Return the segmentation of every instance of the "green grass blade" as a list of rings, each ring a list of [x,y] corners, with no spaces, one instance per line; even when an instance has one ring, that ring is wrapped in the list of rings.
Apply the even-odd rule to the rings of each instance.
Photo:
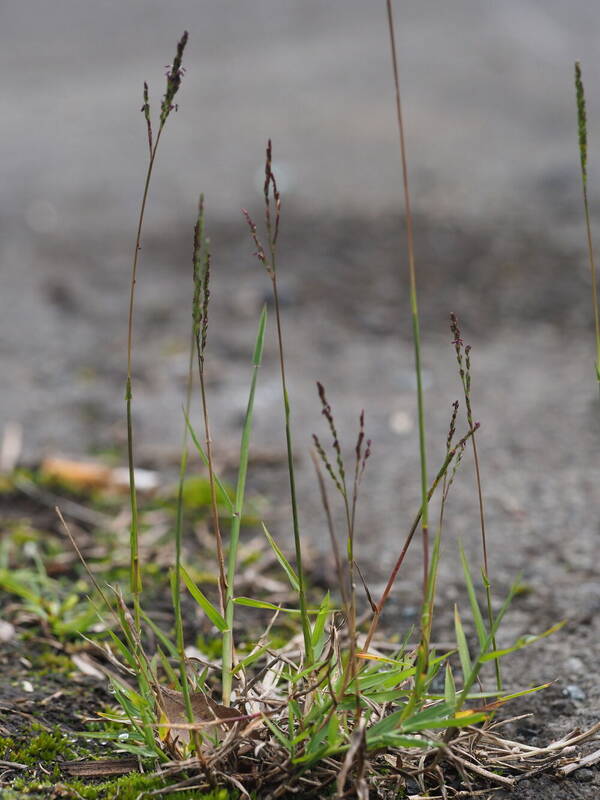
[[[250,437],[252,426],[255,394],[259,369],[262,361],[267,314],[266,305],[261,312],[252,363],[253,369],[245,418],[241,437],[238,474],[229,543],[227,565],[227,583],[225,617],[227,630],[223,639],[223,670],[222,679],[224,704],[229,705],[232,686],[233,650],[234,589],[241,520],[243,510],[249,454]]]
[[[323,649],[325,638],[325,627],[331,608],[330,593],[327,592],[319,609],[319,611],[312,630],[311,641],[313,649],[313,655],[315,659],[319,658]]]
[[[247,656],[239,661],[233,669],[233,674],[234,674],[250,666],[258,660],[270,647],[270,643],[269,642],[264,645],[256,649]]]
[[[471,671],[468,677],[465,676],[465,682],[462,690],[457,700],[457,710],[462,706],[468,697],[470,690],[476,679],[483,662],[482,661],[483,656],[489,652],[502,620],[512,601],[517,591],[520,578],[518,578],[513,585],[494,620],[485,643],[483,645],[477,658],[473,664]]]
[[[448,705],[453,707],[456,702],[456,690],[455,683],[450,663],[446,663],[445,676],[444,697],[445,701]]]
[[[414,723],[408,722],[403,725],[402,732],[415,732],[424,730],[445,729],[450,728],[463,727],[476,724],[487,719],[488,715],[482,712],[461,712],[455,717],[447,717]]]
[[[506,655],[517,651],[537,642],[561,629],[564,625],[566,621],[561,621],[540,634],[523,636],[518,639],[512,646],[505,648],[489,652],[481,656],[480,661],[483,663],[500,658]]]
[[[263,715],[263,721],[275,737],[283,746],[286,750],[291,751],[292,747],[290,740],[285,736],[282,732],[266,715]]]
[[[234,504],[229,495],[227,489],[217,475],[213,473],[213,475],[219,496],[219,502],[226,506],[232,515],[234,512]],[[195,447],[201,459],[206,466],[208,466],[208,458],[196,434],[188,416],[184,409],[184,415],[188,431]]]
[[[299,592],[299,583],[297,574],[271,535],[263,522],[261,524],[265,535],[279,563],[285,572],[294,591]]]
[[[212,603],[208,599],[196,585],[183,566],[181,568],[181,575],[188,590],[194,599],[206,614],[210,620],[220,632],[225,633],[227,630],[227,623],[223,617]]]
[[[467,682],[473,670],[467,642],[457,606],[455,604],[454,616],[457,645],[463,676],[464,683]]]
[[[479,641],[480,647],[483,647],[488,635],[488,632],[485,625],[477,599],[468,563],[464,549],[461,543],[460,548],[460,556],[462,564],[465,581],[467,589],[474,623]]]
[[[232,602],[236,605],[260,609],[275,611],[280,611],[285,613],[298,614],[302,614],[302,609],[298,608],[293,608],[283,607],[274,604],[267,601],[263,601],[243,596],[232,598]],[[306,609],[306,612],[310,614],[319,614],[322,609]],[[331,609],[337,611],[338,609]]]

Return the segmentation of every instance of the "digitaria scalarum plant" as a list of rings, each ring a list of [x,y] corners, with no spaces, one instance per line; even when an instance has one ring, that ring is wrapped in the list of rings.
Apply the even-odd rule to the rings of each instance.
[[[450,473],[446,470],[443,476],[438,526],[432,550],[432,556],[430,562],[426,596],[421,609],[420,632],[420,639],[418,644],[414,687],[411,700],[406,704],[405,717],[409,716],[413,709],[419,706],[422,702],[430,666],[430,657],[431,637],[437,588],[438,571],[440,562],[442,533],[444,522],[444,514],[446,502],[463,454],[468,439],[463,438],[454,450],[455,455]],[[456,429],[456,424],[459,404],[457,400],[452,404],[452,409],[446,443],[446,457],[445,461],[450,467],[450,461]],[[475,435],[473,431],[471,438]]]
[[[210,274],[211,260],[208,239],[205,235],[204,210],[204,200],[201,196],[194,234],[193,259],[193,336],[197,355],[206,451],[202,448],[189,422],[189,412],[185,414],[187,427],[202,459],[208,468],[213,526],[215,534],[219,579],[220,610],[216,609],[193,582],[185,569],[179,571],[188,589],[204,611],[221,632],[223,645],[222,664],[222,697],[225,707],[231,704],[234,668],[234,591],[241,524],[244,504],[255,396],[259,370],[261,366],[267,315],[265,307],[261,312],[252,360],[252,373],[246,410],[241,437],[235,498],[232,503],[214,469],[212,443],[209,420],[204,368],[208,329],[208,314],[210,299]],[[217,501],[217,488],[231,510],[231,523],[226,568]]]
[[[360,486],[367,462],[371,453],[371,439],[365,441],[364,410],[359,414],[359,428],[354,453],[354,465],[351,494],[348,489],[344,460],[332,409],[327,399],[324,387],[321,383],[317,382],[318,393],[322,408],[322,414],[328,425],[332,439],[331,448],[334,454],[335,466],[329,458],[318,436],[313,434],[315,450],[343,501],[347,529],[346,546],[346,571],[343,570],[326,491],[322,483],[319,469],[317,473],[321,489],[321,497],[326,512],[336,567],[340,577],[340,589],[346,617],[349,641],[348,661],[344,668],[346,672],[346,680],[342,686],[342,696],[348,684],[356,675],[356,647],[357,625],[356,585],[355,536],[356,510]],[[361,712],[360,700],[358,690],[356,694],[357,722]],[[365,590],[370,602],[370,594],[363,579]]]
[[[474,434],[471,439],[475,471],[475,477],[478,500],[483,563],[482,572],[486,595],[488,622],[491,629],[493,621],[492,599],[489,569],[484,503],[476,435]],[[473,419],[471,399],[471,362],[470,358],[471,348],[469,344],[465,347],[461,337],[461,333],[456,315],[453,312],[450,316],[450,325],[459,373],[464,395],[467,421],[469,427],[473,428]],[[502,690],[502,680],[500,664],[498,659],[495,663],[496,681],[498,690]],[[495,637],[492,641],[494,651],[496,647]]]
[[[578,123],[578,135],[582,188],[586,232],[588,255],[591,279],[591,287],[595,329],[596,351],[596,375],[600,387],[600,314],[597,287],[597,276],[592,238],[587,186],[587,126],[586,103],[580,62],[575,62],[575,81]]]
[[[175,57],[166,74],[166,89],[161,102],[158,128],[155,140],[153,134],[148,86],[144,83],[142,112],[146,120],[149,157],[139,213],[131,273],[128,321],[127,352],[126,403],[127,437],[131,513],[130,544],[131,553],[130,586],[133,598],[135,624],[140,631],[140,595],[142,588],[141,568],[139,554],[138,510],[134,466],[134,446],[132,408],[132,374],[133,328],[135,291],[143,225],[152,174],[158,148],[163,131],[171,112],[178,109],[174,102],[180,87],[185,70],[182,64],[183,55],[188,39],[188,34],[186,30],[178,43]]]
[[[202,194],[199,203],[198,216],[194,229],[193,258],[193,279],[194,289],[192,314],[193,320],[193,334],[197,358],[206,449],[206,453],[209,476],[211,510],[216,546],[219,575],[219,591],[221,614],[225,613],[227,586],[224,561],[224,555],[217,501],[217,495],[213,461],[212,444],[209,421],[205,377],[205,354],[208,332],[208,313],[210,297],[210,275],[211,257],[208,239],[205,235],[204,208],[204,198]]]
[[[289,481],[296,563],[299,586],[299,601],[306,658],[309,664],[313,661],[313,652],[310,621],[307,612],[305,578],[303,567],[300,528],[296,488],[291,427],[291,415],[286,376],[283,338],[277,277],[277,242],[279,231],[281,204],[281,197],[272,168],[272,144],[270,138],[266,149],[264,189],[265,217],[265,226],[267,237],[267,251],[257,235],[257,227],[247,211],[243,210],[256,250],[255,255],[266,271],[271,281],[274,300],[284,415]],[[271,201],[274,205],[274,221],[272,216]]]
[[[188,427],[185,423],[182,438],[179,479],[177,497],[175,533],[175,568],[172,583],[173,609],[175,620],[176,651],[179,663],[180,680],[182,695],[188,722],[194,722],[194,717],[187,668],[187,660],[184,641],[184,631],[181,602],[183,517],[183,496],[188,457]],[[187,422],[189,418],[193,384],[193,358],[195,346],[195,338],[193,329],[190,345],[184,415]],[[202,758],[200,734],[194,730],[191,734],[197,757]]]

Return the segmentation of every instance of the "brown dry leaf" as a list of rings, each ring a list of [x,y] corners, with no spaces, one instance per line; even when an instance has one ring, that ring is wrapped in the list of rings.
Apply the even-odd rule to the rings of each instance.
[[[81,777],[102,777],[120,775],[124,775],[136,771],[140,771],[139,761],[137,757],[127,757],[129,758],[89,760],[61,762],[60,767],[70,775]]]
[[[226,707],[217,703],[202,692],[197,691],[190,693],[194,722],[210,722],[216,724],[210,727],[219,735],[223,733],[222,727],[229,727],[233,724],[230,720],[240,718],[240,711],[230,707]],[[172,725],[177,724],[187,725],[189,722],[182,693],[166,687],[161,687],[159,700],[164,712],[165,719]],[[189,742],[190,736],[190,730],[185,727],[172,727],[167,730],[167,734],[183,743]]]

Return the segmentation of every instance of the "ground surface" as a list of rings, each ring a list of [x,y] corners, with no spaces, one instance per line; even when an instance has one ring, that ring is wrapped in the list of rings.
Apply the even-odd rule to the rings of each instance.
[[[419,501],[414,392],[394,124],[383,15],[366,3],[311,4],[310,14],[289,4],[259,3],[251,13],[233,3],[205,4],[202,16],[188,4],[118,4],[83,7],[73,2],[56,2],[51,16],[16,3],[4,8],[2,57],[11,112],[0,136],[2,151],[2,420],[24,425],[24,459],[35,462],[45,453],[124,452],[123,393],[129,253],[145,153],[137,97],[144,77],[158,88],[176,36],[187,26],[191,34],[188,93],[166,139],[142,253],[135,346],[135,405],[139,459],[172,475],[181,434],[180,406],[186,367],[190,302],[190,231],[196,192],[206,190],[214,255],[213,307],[209,348],[210,400],[218,459],[227,469],[238,445],[257,312],[269,292],[235,209],[248,204],[259,213],[256,183],[266,136],[274,136],[285,188],[280,266],[304,531],[325,552],[326,539],[308,452],[312,431],[323,432],[313,380],[324,380],[350,451],[357,414],[364,406],[374,447],[362,497],[360,557],[374,586],[381,582]],[[473,389],[488,517],[492,573],[500,594],[520,570],[530,592],[516,600],[505,637],[538,630],[566,617],[565,631],[511,661],[506,680],[518,684],[557,680],[550,692],[516,708],[535,711],[535,737],[545,740],[598,720],[600,691],[597,675],[600,598],[597,563],[600,408],[594,380],[589,284],[582,247],[570,74],[574,57],[587,57],[593,131],[600,69],[593,55],[600,18],[592,2],[510,3],[483,11],[478,3],[454,3],[451,18],[432,6],[407,7],[399,18],[409,140],[418,218],[416,241],[423,328],[431,470],[441,461],[450,403],[460,394],[446,320],[450,310],[460,314],[465,340],[473,345]],[[252,488],[270,497],[270,527],[284,541],[290,542],[275,350],[271,326],[258,395]],[[450,503],[441,590],[448,609],[461,590],[452,542],[460,535],[475,561],[478,551],[477,508],[468,458]],[[522,792],[527,798],[596,798],[600,784],[597,770],[561,784],[542,777]],[[400,629],[412,618],[418,559],[407,563],[387,624]]]

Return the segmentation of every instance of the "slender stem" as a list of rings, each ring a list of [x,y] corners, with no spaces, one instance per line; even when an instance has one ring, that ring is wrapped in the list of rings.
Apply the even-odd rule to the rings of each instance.
[[[600,315],[597,290],[597,278],[592,238],[587,187],[587,122],[585,96],[580,63],[575,62],[575,82],[578,117],[578,128],[582,186],[587,245],[592,287],[592,297],[595,327],[596,349],[596,374],[600,383]]]
[[[299,603],[301,615],[306,657],[309,664],[313,662],[313,652],[310,625],[307,611],[304,572],[302,562],[302,555],[299,520],[295,481],[290,415],[290,408],[286,378],[284,352],[279,300],[273,247],[271,245],[271,263],[273,268],[271,276],[275,309],[277,336],[285,420],[285,427],[289,481],[292,511],[295,551],[299,590]],[[268,241],[272,241],[271,234]]]
[[[343,604],[347,608],[349,603],[346,584],[346,580],[343,572],[341,559],[332,515],[325,482],[319,461],[315,451],[311,451],[311,456],[315,469],[320,492],[321,500],[325,512],[336,569],[336,572]]]
[[[472,444],[475,468],[475,472],[479,506],[483,561],[483,575],[485,587],[488,621],[491,630],[494,621],[492,603],[491,586],[489,578],[486,527],[483,495],[480,471],[480,464],[479,459],[475,434],[472,438]],[[500,662],[499,658],[494,661],[496,681],[498,691],[502,691],[502,680]],[[495,636],[492,636],[492,648],[497,650]]]
[[[488,622],[491,630],[493,623],[493,616],[491,586],[489,578],[488,555],[484,503],[479,459],[477,446],[476,435],[472,435],[472,441],[475,469],[475,479],[478,498],[483,561],[482,571],[485,588]],[[463,344],[456,314],[451,314],[451,329],[455,338],[454,343],[459,373],[464,395],[467,421],[468,426],[473,428],[473,418],[471,400],[471,376],[470,345],[464,348],[465,359],[463,363]],[[501,669],[499,659],[494,660],[497,687],[500,692],[502,686]],[[495,636],[492,643],[496,650]]]
[[[176,515],[176,527],[175,532],[176,554],[175,577],[173,591],[173,595],[176,635],[176,644],[179,660],[180,678],[186,714],[189,722],[194,722],[194,714],[192,706],[187,672],[182,613],[181,606],[181,574],[183,523],[183,494],[185,477],[187,469],[188,451],[188,427],[185,423],[182,441]],[[193,380],[193,371],[194,337],[192,332],[190,346],[185,403],[185,419],[189,419]],[[202,758],[201,741],[199,731],[193,731],[192,735],[196,752],[199,758]]]
[[[219,573],[219,593],[221,613],[224,613],[227,581],[225,575],[224,555],[218,508],[212,446],[212,440],[210,430],[204,372],[204,358],[201,354],[200,347],[200,339],[198,335],[196,343],[196,347],[198,354],[198,361],[200,382],[201,400],[203,412],[203,420],[205,431],[206,452],[208,465],[211,506],[211,513],[216,542]]]
[[[223,634],[222,679],[222,687],[223,705],[230,705],[232,687],[234,646],[233,634],[234,612],[234,589],[241,522],[244,506],[245,490],[249,456],[250,439],[253,415],[254,401],[259,371],[262,359],[266,321],[266,308],[263,308],[260,318],[258,332],[253,357],[253,369],[240,447],[239,465],[235,501],[233,509],[228,554],[225,611],[226,629]]]
[[[410,300],[417,386],[418,421],[419,435],[420,461],[422,507],[421,520],[423,547],[423,596],[426,597],[427,591],[429,551],[428,534],[428,486],[426,452],[425,416],[422,377],[420,332],[414,251],[413,222],[409,190],[406,151],[400,91],[398,63],[396,51],[392,5],[391,0],[386,0],[389,34],[395,90],[397,121],[399,134],[403,181],[410,289]]]
[[[159,128],[154,146],[150,154],[141,203],[131,273],[128,325],[126,397],[127,441],[130,490],[131,522],[130,531],[130,585],[133,598],[134,610],[134,619],[138,634],[141,628],[140,603],[140,595],[142,587],[141,570],[139,555],[139,537],[137,495],[135,481],[132,406],[132,369],[133,319],[135,292],[139,255],[141,248],[141,236],[150,183],[160,138],[164,127],[164,122]]]
[[[590,265],[591,279],[591,286],[595,327],[596,347],[596,372],[598,381],[600,381],[600,314],[598,302],[597,283],[597,279],[595,262],[592,239],[591,227],[587,189],[584,183],[583,193],[584,199],[584,208],[589,261]]]

